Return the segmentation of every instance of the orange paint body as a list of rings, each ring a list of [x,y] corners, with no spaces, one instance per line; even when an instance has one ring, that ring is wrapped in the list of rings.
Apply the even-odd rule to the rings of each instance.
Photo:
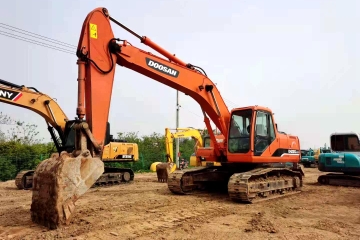
[[[78,47],[78,59],[86,62],[85,79],[85,106],[86,119],[96,140],[100,143],[104,140],[106,125],[108,119],[111,97],[116,64],[125,67],[186,94],[194,99],[199,104],[206,115],[205,122],[209,130],[210,136],[214,145],[209,148],[199,148],[197,155],[205,157],[207,161],[220,161],[230,163],[256,163],[279,162],[298,162],[300,158],[300,146],[299,139],[295,136],[291,136],[277,131],[271,110],[263,107],[255,106],[234,109],[230,112],[215,84],[204,74],[191,65],[185,63],[156,44],[146,37],[140,37],[141,42],[156,50],[168,59],[158,57],[151,53],[130,45],[127,41],[123,40],[121,44],[115,42],[107,10],[103,8],[98,8],[89,13],[83,25]],[[255,123],[257,111],[265,111],[272,124],[262,125],[268,127],[273,126],[275,138],[269,136],[264,140],[269,146],[260,154],[256,154],[255,124],[251,125],[249,145],[249,152],[229,152],[229,142],[232,113],[247,109],[252,110],[251,122]],[[208,116],[219,130],[224,138],[223,142],[218,143],[210,128],[209,121]],[[94,30],[89,28],[95,24],[97,29],[96,37],[92,37]]]

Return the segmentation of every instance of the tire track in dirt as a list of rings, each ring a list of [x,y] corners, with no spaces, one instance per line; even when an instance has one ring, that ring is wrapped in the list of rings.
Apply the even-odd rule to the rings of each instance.
[[[172,206],[153,207],[152,209],[138,212],[135,217],[127,218],[125,220],[120,216],[113,218],[113,224],[106,224],[106,220],[97,224],[103,226],[102,230],[108,232],[115,232],[125,239],[137,238],[143,236],[151,236],[152,234],[156,235],[167,230],[175,229],[185,223],[190,222],[203,222],[216,216],[227,214],[231,214],[229,210],[219,207],[205,208],[199,209],[197,208],[192,211],[176,210],[172,207],[176,207],[176,203]],[[86,237],[102,237],[97,234],[87,234]],[[84,221],[89,221],[87,220],[83,218]]]
[[[175,195],[170,193],[165,183],[157,183],[155,174],[144,174],[136,175],[134,183],[107,187],[91,189],[76,203],[77,208],[71,225],[52,231],[47,230],[31,223],[30,215],[31,192],[7,189],[0,183],[0,239],[10,238],[15,239],[75,239],[79,240],[102,239],[202,239],[265,239],[332,239],[360,239],[359,222],[360,190],[347,188],[322,186],[316,184],[316,178],[320,173],[315,169],[305,169],[311,173],[309,178],[305,178],[305,185],[302,193],[284,198],[255,204],[243,204],[233,203],[226,194],[212,193],[198,193],[191,195]],[[5,186],[12,186],[10,182]]]
[[[51,237],[63,237],[68,238],[74,236],[81,237],[106,238],[98,232],[116,232],[123,238],[132,238],[147,235],[156,234],[160,231],[177,227],[185,222],[203,221],[225,213],[227,209],[219,206],[218,202],[207,193],[202,199],[192,204],[193,197],[189,196],[176,196],[169,194],[167,188],[162,188],[159,195],[157,190],[152,190],[152,194],[144,198],[139,198],[139,194],[131,192],[125,195],[119,191],[109,191],[113,193],[106,196],[116,199],[114,202],[104,201],[108,190],[99,190],[95,199],[91,197],[91,203],[89,198],[82,202],[72,224],[71,231],[68,228],[66,232],[73,232],[70,234],[55,234]],[[203,206],[205,202],[214,202],[215,207]],[[182,209],[184,206],[184,200],[188,200],[188,205],[190,209]],[[137,199],[126,202],[123,200],[124,196],[129,199]],[[64,231],[60,230],[59,233]]]

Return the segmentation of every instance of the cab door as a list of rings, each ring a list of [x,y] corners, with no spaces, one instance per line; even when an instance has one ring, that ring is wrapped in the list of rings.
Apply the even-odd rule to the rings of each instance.
[[[270,112],[264,111],[259,111],[259,109],[256,113],[255,124],[254,148],[254,155],[256,156],[265,155],[263,156],[270,155],[279,147],[279,143],[277,139],[276,138],[275,129],[273,121],[272,115]]]

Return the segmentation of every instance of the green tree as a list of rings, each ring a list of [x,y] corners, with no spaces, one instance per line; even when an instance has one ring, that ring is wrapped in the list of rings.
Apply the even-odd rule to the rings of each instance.
[[[196,142],[191,138],[180,138],[179,141],[179,151],[181,155],[180,158],[184,158],[185,160],[189,161],[190,157],[195,151],[195,146]],[[174,143],[174,154],[176,154],[175,151],[176,146]],[[176,157],[175,155],[174,157]]]
[[[6,115],[1,112],[0,113],[0,125],[13,125],[17,122],[11,118],[7,115]],[[0,143],[6,141],[6,134],[0,127]]]
[[[209,133],[208,129],[204,128],[206,129],[197,129],[201,134],[202,137],[210,135],[209,134]],[[215,134],[220,132],[215,129],[213,129],[213,133]]]
[[[42,138],[40,139],[38,138],[39,132],[37,131],[38,125],[26,123],[22,121],[17,121],[15,125],[15,127],[13,127],[9,130],[8,131],[7,141],[13,141],[28,145],[38,144],[42,142],[44,139]]]
[[[0,124],[12,125],[5,135],[4,131],[0,131],[0,180],[5,181],[3,180],[13,179],[19,171],[26,169],[34,169],[39,162],[49,157],[49,156],[54,150],[54,143],[42,143],[42,139],[38,137],[39,133],[35,124],[30,124],[10,118],[9,116],[0,113]]]

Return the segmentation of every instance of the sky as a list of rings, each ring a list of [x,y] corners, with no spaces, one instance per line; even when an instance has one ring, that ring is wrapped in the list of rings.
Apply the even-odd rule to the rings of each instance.
[[[3,1],[0,11],[0,22],[12,26],[76,46],[78,42],[83,21],[89,12],[98,7],[106,7],[112,17],[141,35],[148,37],[184,61],[201,67],[218,87],[229,109],[253,105],[261,105],[271,108],[280,131],[299,136],[301,148],[319,147],[329,143],[329,135],[334,132],[358,132],[359,107],[360,103],[359,90],[360,85],[355,83],[360,76],[360,49],[357,45],[360,41],[360,14],[360,0],[301,0],[295,1],[281,0],[227,0],[221,3],[214,0],[134,0],[130,1],[92,0],[38,0],[26,1]],[[0,26],[0,61],[1,67],[0,78],[20,85],[31,86],[55,98],[70,119],[76,117],[77,95],[77,70],[75,48],[69,48],[74,55],[3,36],[3,32],[24,36]],[[139,132],[140,136],[155,132],[164,133],[165,127],[176,128],[176,90],[164,85],[126,68],[117,65],[109,118],[112,134],[119,132]],[[205,128],[200,107],[193,99],[180,92],[180,127]],[[14,118],[38,125],[42,137],[50,139],[45,122],[39,115],[28,110],[1,103],[0,111]],[[133,36],[116,25],[111,25],[116,38],[126,39],[143,50],[154,52]]]

